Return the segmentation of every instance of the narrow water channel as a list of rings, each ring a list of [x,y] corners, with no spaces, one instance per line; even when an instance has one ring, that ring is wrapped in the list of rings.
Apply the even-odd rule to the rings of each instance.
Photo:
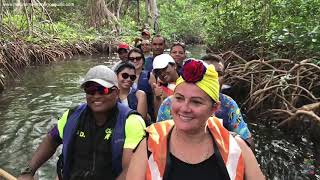
[[[85,95],[79,87],[80,82],[87,70],[91,67],[98,64],[104,64],[109,65],[112,60],[107,57],[100,56],[98,57],[80,57],[69,60],[36,67],[28,67],[25,71],[20,73],[20,78],[12,81],[10,87],[0,94],[0,167],[17,176],[20,170],[30,158],[42,139],[57,120],[60,115],[67,109],[84,101]],[[270,179],[280,180],[285,179],[320,179],[320,175],[315,168],[314,145],[305,137],[299,137],[300,141],[296,141],[297,138],[288,137],[278,130],[258,124],[249,124],[255,138],[256,148],[256,155],[265,175]],[[56,167],[57,155],[60,154],[60,148],[57,153],[37,172],[39,179],[44,180],[54,179],[56,175]],[[198,54],[198,58],[203,52],[195,49],[190,53]]]

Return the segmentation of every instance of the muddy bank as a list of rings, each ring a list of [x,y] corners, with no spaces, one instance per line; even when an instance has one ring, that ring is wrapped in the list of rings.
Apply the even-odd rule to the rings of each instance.
[[[0,42],[0,94],[7,85],[6,82],[8,79],[16,77],[18,71],[23,69],[28,66],[33,65],[37,65],[46,64],[55,61],[59,61],[68,59],[76,55],[90,55],[98,53],[104,53],[108,54],[114,51],[116,47],[112,44],[118,42],[115,40],[111,40],[107,42],[103,41],[98,41],[90,43],[86,42],[66,43],[62,45],[58,43],[49,43],[40,45],[36,44],[31,44],[22,40],[18,40],[14,42]]]

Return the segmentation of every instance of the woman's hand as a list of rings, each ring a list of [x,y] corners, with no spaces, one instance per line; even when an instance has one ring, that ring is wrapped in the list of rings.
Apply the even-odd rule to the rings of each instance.
[[[152,86],[154,92],[154,96],[155,96],[157,100],[159,98],[160,100],[163,94],[163,91],[160,85],[155,83],[153,83]]]

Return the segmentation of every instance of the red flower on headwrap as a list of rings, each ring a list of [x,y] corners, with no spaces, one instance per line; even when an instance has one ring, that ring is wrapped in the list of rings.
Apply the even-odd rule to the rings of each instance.
[[[206,72],[206,68],[202,62],[197,60],[191,59],[185,62],[182,68],[181,73],[182,78],[187,82],[191,83],[195,83],[202,80],[204,75]]]

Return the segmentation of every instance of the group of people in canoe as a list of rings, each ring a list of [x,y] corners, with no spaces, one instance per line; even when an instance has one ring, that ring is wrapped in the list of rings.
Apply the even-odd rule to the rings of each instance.
[[[103,179],[130,180],[187,180],[198,179],[205,180],[214,179],[229,180],[252,179],[256,180],[265,179],[253,152],[254,144],[252,136],[236,102],[230,97],[221,92],[225,67],[221,57],[213,54],[207,54],[200,59],[187,58],[185,44],[177,42],[171,45],[169,54],[164,53],[166,45],[165,38],[160,35],[156,35],[151,38],[149,31],[143,31],[141,39],[132,49],[127,43],[119,43],[117,50],[120,60],[112,67],[101,65],[90,68],[86,74],[80,86],[86,95],[85,103],[69,109],[65,111],[58,121],[45,137],[30,160],[21,171],[20,180],[33,179],[36,172],[56,151],[58,146],[62,144],[62,151],[57,164],[57,179],[64,180],[99,180]]]

